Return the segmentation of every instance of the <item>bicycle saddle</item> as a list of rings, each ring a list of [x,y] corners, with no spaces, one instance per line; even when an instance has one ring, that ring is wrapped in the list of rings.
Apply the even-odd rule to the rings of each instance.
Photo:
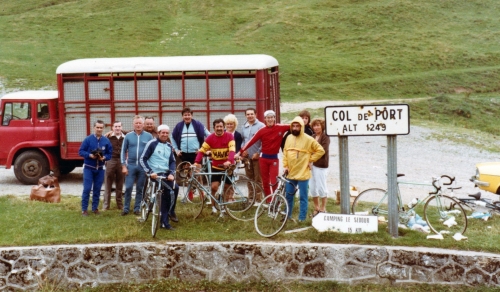
[[[480,200],[481,196],[481,194],[482,193],[478,192],[474,194],[468,194],[468,196],[473,198],[477,200]]]

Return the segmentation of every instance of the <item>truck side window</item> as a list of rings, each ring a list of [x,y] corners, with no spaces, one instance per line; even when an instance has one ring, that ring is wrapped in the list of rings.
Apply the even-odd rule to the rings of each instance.
[[[11,103],[6,103],[4,109],[2,123],[2,125],[6,126],[9,125],[9,124],[11,120],[26,120],[31,118],[31,105],[30,103],[22,102],[15,102]]]
[[[36,106],[38,107],[37,111],[37,115],[38,119],[45,120],[43,119],[48,119],[49,117],[48,104],[46,103],[40,103]]]

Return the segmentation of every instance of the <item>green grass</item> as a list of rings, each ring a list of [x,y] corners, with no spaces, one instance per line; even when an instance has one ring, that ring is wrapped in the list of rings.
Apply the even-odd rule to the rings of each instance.
[[[493,0],[410,1],[406,0],[359,1],[353,0],[329,1],[322,0],[246,1],[225,0],[221,1],[142,1],[136,0],[116,1],[20,0],[16,2],[1,0],[0,23],[2,50],[0,54],[0,73],[8,88],[35,88],[56,86],[55,70],[59,64],[72,59],[94,57],[189,55],[263,53],[275,56],[280,63],[282,96],[285,101],[320,100],[350,100],[434,96],[454,93],[462,89],[470,90],[471,95],[490,93],[497,95],[499,89],[500,55],[498,49],[500,22],[498,17],[499,3]]]
[[[410,287],[413,291],[420,292],[451,292],[498,291],[498,288],[484,287],[451,286],[441,285],[417,284],[394,285],[390,286],[377,284],[361,284],[355,285],[343,284],[332,281],[308,282],[299,282],[283,283],[278,280],[275,282],[268,282],[264,280],[255,282],[222,283],[218,283],[206,281],[192,282],[183,282],[176,279],[167,279],[142,283],[115,284],[103,285],[93,288],[86,288],[78,289],[77,291],[99,292],[104,291],[116,292],[121,291],[146,291],[150,292],[161,291],[199,291],[210,292],[214,291],[229,292],[239,291],[252,292],[286,292],[293,291],[297,292],[322,291],[338,291],[342,292],[363,291],[383,292],[388,291],[407,291]],[[40,291],[67,291],[67,288],[46,285],[41,287]]]
[[[210,209],[205,210],[200,219],[194,220],[195,204],[178,204],[177,211],[180,222],[172,224],[178,229],[174,231],[159,230],[155,239],[150,234],[151,219],[146,223],[139,223],[134,215],[120,216],[120,211],[116,209],[105,212],[99,216],[81,217],[80,212],[80,197],[63,196],[60,204],[49,204],[30,200],[26,197],[5,196],[0,198],[0,221],[4,227],[0,235],[0,246],[26,246],[60,244],[80,244],[126,242],[157,242],[161,243],[176,241],[196,242],[201,241],[259,241],[337,243],[342,244],[362,244],[396,246],[400,245],[496,252],[500,252],[498,245],[500,238],[500,219],[495,217],[489,222],[471,219],[466,234],[469,240],[458,242],[449,237],[441,241],[427,240],[425,234],[414,231],[401,229],[399,238],[393,239],[388,232],[386,225],[380,224],[378,233],[358,234],[345,234],[329,232],[319,233],[313,228],[303,232],[285,234],[283,231],[271,239],[262,238],[255,232],[253,222],[236,221],[228,217],[222,220],[210,214]],[[289,223],[284,229],[289,230],[312,225],[309,217],[305,223]],[[328,212],[340,213],[340,207],[329,200],[327,207]],[[309,215],[312,211],[312,202],[309,202]],[[294,218],[298,213],[297,203],[294,212]],[[486,232],[489,237],[483,237]]]

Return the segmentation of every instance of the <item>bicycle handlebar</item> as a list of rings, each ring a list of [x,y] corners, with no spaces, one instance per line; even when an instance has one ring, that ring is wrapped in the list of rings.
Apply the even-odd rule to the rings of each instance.
[[[153,179],[157,181],[157,182],[161,182],[163,180],[168,180],[168,174],[167,176],[163,176],[157,175],[156,179]],[[151,176],[151,174],[147,174],[148,180],[152,179]]]
[[[437,178],[433,177],[432,182],[432,184],[435,189],[435,191],[431,192],[428,193],[431,195],[436,194],[441,190],[441,186],[437,186],[436,183],[442,178]]]
[[[443,185],[450,185],[455,181],[455,177],[450,176],[446,175],[442,175],[441,178],[446,178],[450,181],[447,183],[443,183]]]

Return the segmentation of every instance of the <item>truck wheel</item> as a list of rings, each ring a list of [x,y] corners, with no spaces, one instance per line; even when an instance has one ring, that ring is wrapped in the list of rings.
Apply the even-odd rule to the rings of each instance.
[[[17,179],[24,184],[30,185],[34,185],[38,184],[38,180],[42,177],[48,175],[50,171],[49,166],[48,160],[44,155],[37,151],[26,151],[18,156],[14,164],[14,172]]]

